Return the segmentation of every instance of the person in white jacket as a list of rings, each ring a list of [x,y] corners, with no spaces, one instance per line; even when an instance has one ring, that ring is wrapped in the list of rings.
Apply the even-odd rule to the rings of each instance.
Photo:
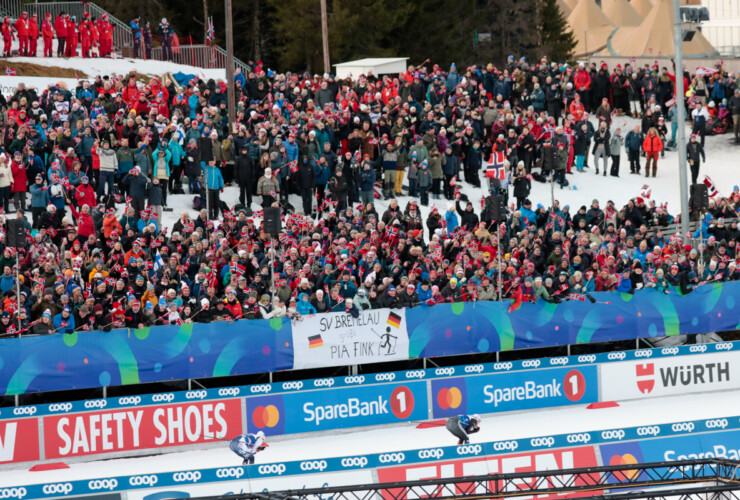
[[[13,181],[13,176],[7,156],[4,154],[0,154],[0,205],[7,214],[9,211],[10,191]]]

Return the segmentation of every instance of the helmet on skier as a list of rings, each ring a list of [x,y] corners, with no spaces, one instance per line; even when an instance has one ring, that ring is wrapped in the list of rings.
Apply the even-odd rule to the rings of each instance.
[[[471,419],[474,420],[475,420],[479,423],[481,423],[482,420],[479,414],[473,414],[472,416],[471,414]]]

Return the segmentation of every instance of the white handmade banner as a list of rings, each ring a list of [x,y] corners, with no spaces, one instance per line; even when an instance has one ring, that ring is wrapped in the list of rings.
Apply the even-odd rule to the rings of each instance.
[[[305,317],[292,328],[294,355],[294,369],[299,369],[371,363],[409,359],[409,342],[404,309],[377,309],[362,312],[356,317],[343,312],[319,314]]]

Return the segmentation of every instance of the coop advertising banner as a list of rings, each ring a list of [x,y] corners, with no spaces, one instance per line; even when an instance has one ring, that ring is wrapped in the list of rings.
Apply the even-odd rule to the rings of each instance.
[[[407,330],[406,309],[378,309],[360,312],[356,317],[348,313],[340,312],[308,316],[293,326],[294,369],[300,369],[372,363],[409,359],[409,340]]]
[[[238,398],[214,402],[195,402],[184,404],[155,406],[43,417],[45,455],[48,460],[76,456],[118,452],[202,443],[236,436],[242,433],[241,402]]]
[[[262,431],[267,435],[288,434],[394,423],[411,420],[424,420],[428,417],[427,385],[425,381],[389,384],[360,387],[311,391],[247,398],[247,426],[248,432]]]

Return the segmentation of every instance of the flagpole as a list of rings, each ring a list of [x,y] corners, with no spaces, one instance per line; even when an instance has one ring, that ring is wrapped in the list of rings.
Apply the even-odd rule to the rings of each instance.
[[[501,253],[502,253],[500,245],[500,226],[496,227],[497,241],[497,253],[498,267],[497,280],[498,296],[498,300],[501,301],[502,299],[501,288],[502,288],[501,265]]]
[[[20,301],[20,269],[18,260],[18,256],[16,259],[16,289],[17,311],[16,309],[18,324],[18,337],[21,337],[21,329],[20,308],[21,310]]]
[[[274,236],[271,232],[270,236],[270,240],[271,246],[270,244],[271,256],[270,260],[271,272],[271,285],[272,299],[274,302],[275,294],[275,286],[274,269],[275,249]]]
[[[674,118],[678,121],[677,134],[677,145],[679,164],[679,182],[681,201],[681,216],[680,220],[681,226],[681,233],[686,234],[689,230],[689,212],[688,199],[689,195],[688,188],[685,129],[685,107],[684,96],[685,98],[683,63],[681,18],[679,0],[673,0],[673,33],[676,63],[675,75],[676,79],[676,94],[675,96],[676,114]]]

